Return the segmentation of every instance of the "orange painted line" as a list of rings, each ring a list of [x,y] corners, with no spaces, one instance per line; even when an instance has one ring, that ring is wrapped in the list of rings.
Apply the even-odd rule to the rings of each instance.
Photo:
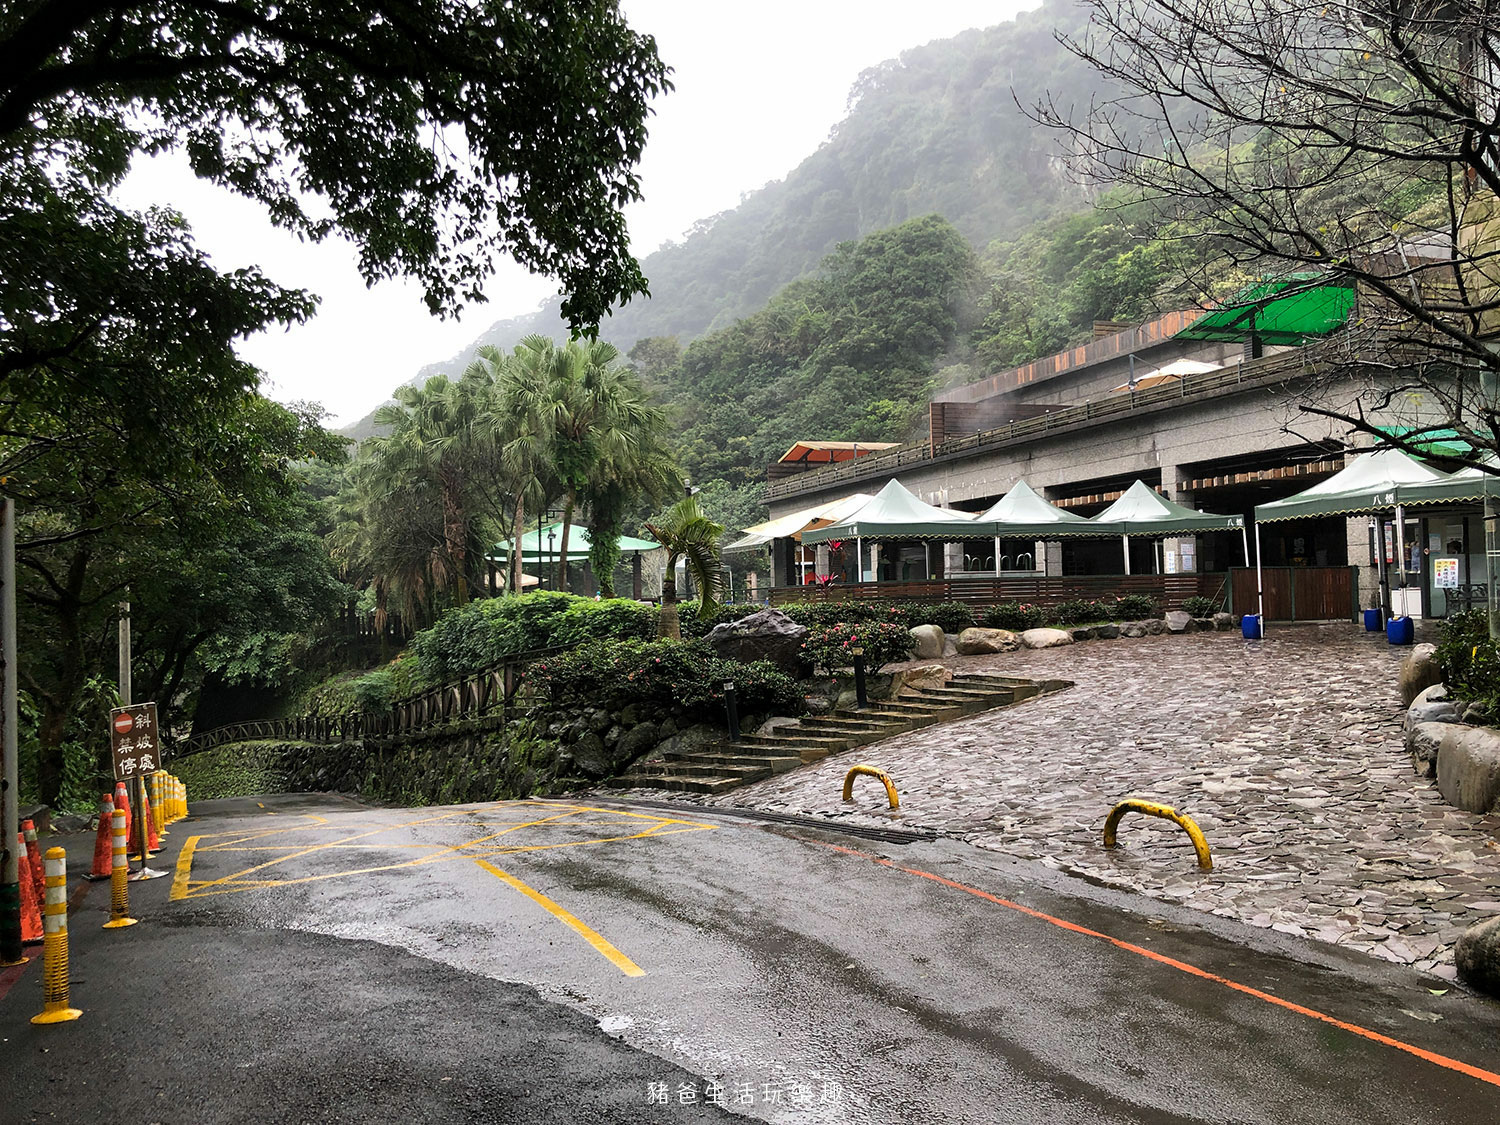
[[[1315,1010],[1134,944],[1042,912],[933,873],[900,865],[852,848],[820,843],[824,847],[947,886],[1074,933],[1103,940],[1121,949],[1314,1020],[1331,1025],[1349,1033],[1402,1051],[1435,1065],[1458,1072],[1500,1088],[1500,1074],[1465,1063]]]

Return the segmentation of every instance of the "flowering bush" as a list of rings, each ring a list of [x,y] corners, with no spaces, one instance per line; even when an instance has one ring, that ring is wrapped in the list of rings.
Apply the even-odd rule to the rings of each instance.
[[[1159,608],[1154,598],[1144,594],[1131,594],[1118,598],[1115,604],[1113,619],[1125,621],[1146,619],[1158,616]]]
[[[1200,596],[1185,598],[1181,608],[1192,617],[1208,617],[1219,611],[1222,607],[1222,603],[1216,599]]]
[[[983,622],[987,627],[1019,631],[1040,627],[1046,623],[1046,615],[1042,607],[1029,603],[1008,602],[992,606],[984,613]]]
[[[1061,625],[1076,625],[1090,622],[1111,621],[1115,606],[1113,599],[1098,600],[1077,599],[1058,603],[1047,610],[1048,620]]]
[[[842,622],[811,628],[801,647],[809,662],[828,670],[851,667],[853,663],[853,648],[863,648],[866,669],[874,673],[887,663],[907,659],[915,645],[907,625],[875,622]]]
[[[650,642],[630,641],[596,641],[540,661],[531,668],[530,677],[549,707],[568,707],[583,703],[613,708],[633,702],[679,707],[698,718],[721,723],[725,722],[724,683],[734,682],[740,713],[800,714],[805,706],[794,680],[766,661],[744,663],[720,658],[699,642],[662,640]]]

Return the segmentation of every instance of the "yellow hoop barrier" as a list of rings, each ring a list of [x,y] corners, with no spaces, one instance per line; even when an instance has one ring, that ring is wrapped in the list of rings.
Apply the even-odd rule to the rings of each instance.
[[[891,809],[899,809],[899,800],[895,786],[887,773],[879,768],[866,764],[858,764],[849,769],[844,780],[843,791],[843,801],[848,802],[852,801],[853,780],[858,775],[867,775],[879,779],[885,787]]]
[[[1177,812],[1171,807],[1146,801],[1130,799],[1120,802],[1111,811],[1106,820],[1104,830],[1104,847],[1108,849],[1116,847],[1116,830],[1119,822],[1127,812],[1137,812],[1173,821],[1184,829],[1190,837],[1197,855],[1199,868],[1212,871],[1213,864],[1209,846],[1202,832],[1191,818]]]

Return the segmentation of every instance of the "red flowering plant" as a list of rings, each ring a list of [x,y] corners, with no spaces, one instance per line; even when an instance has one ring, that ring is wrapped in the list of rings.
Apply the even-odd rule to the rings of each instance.
[[[907,659],[915,644],[907,625],[878,622],[839,622],[834,624],[811,627],[801,647],[808,662],[829,671],[852,667],[856,648],[862,649],[867,670],[874,673],[885,664]]]

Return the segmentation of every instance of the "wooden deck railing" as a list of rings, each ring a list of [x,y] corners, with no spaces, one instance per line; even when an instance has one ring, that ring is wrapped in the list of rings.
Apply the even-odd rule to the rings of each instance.
[[[196,735],[182,743],[176,754],[181,757],[232,742],[262,739],[277,739],[331,743],[365,737],[387,737],[415,733],[456,721],[504,714],[512,707],[525,702],[529,666],[546,657],[571,650],[572,645],[516,653],[478,673],[425,690],[392,703],[385,712],[353,711],[333,715],[311,714],[279,719],[253,720],[226,724]]]
[[[773,587],[769,593],[771,603],[862,601],[960,602],[975,606],[988,606],[1006,602],[1020,602],[1047,606],[1070,600],[1089,600],[1140,593],[1156,599],[1164,610],[1178,608],[1188,598],[1198,596],[1221,597],[1227,577],[1221,573],[1188,573],[1171,575],[1097,575],[1051,576],[1028,574],[1008,574],[997,577],[964,576],[937,580],[846,583]]]

